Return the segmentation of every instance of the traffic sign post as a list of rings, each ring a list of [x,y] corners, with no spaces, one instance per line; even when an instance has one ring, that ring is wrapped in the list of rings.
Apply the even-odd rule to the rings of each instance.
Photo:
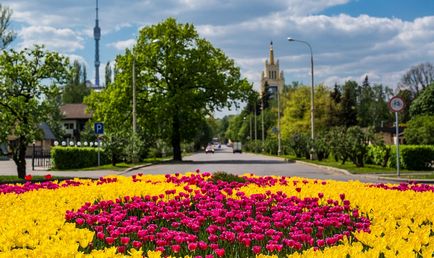
[[[100,139],[99,135],[103,135],[104,133],[104,124],[101,122],[96,122],[98,123],[94,123],[94,129],[96,136],[97,134],[98,152],[98,166],[100,166],[100,148],[101,142],[100,144]]]
[[[104,124],[101,122],[98,122],[94,123],[94,128],[95,134],[100,135],[104,134]]]
[[[396,137],[396,154],[397,176],[400,177],[400,165],[399,146],[399,126],[398,121],[399,123],[398,116],[398,112],[402,111],[403,110],[405,105],[403,99],[398,96],[393,96],[388,103],[388,106],[391,111],[395,113]]]

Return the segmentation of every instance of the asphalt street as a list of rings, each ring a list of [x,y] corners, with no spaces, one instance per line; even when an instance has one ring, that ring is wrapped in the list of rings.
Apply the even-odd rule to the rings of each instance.
[[[317,179],[329,179],[343,181],[356,180],[364,182],[371,182],[375,183],[384,182],[389,182],[375,176],[357,175],[350,175],[338,170],[321,168],[310,164],[305,164],[297,162],[289,162],[281,158],[249,153],[232,153],[232,149],[223,145],[221,149],[216,149],[215,154],[197,153],[184,157],[184,162],[166,162],[159,164],[137,167],[131,170],[121,171],[104,170],[88,171],[49,171],[43,168],[36,168],[32,171],[31,160],[27,159],[27,174],[38,175],[43,175],[50,174],[54,176],[81,177],[87,177],[96,178],[109,175],[121,175],[130,176],[138,173],[149,174],[158,174],[194,172],[198,169],[202,172],[215,172],[222,171],[239,175],[249,173],[262,176],[268,175],[285,176],[296,176]],[[16,175],[16,166],[12,160],[0,161],[0,175]]]

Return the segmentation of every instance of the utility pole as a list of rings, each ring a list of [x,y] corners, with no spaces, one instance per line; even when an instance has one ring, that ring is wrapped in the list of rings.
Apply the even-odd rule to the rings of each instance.
[[[132,114],[133,132],[135,135],[136,131],[136,87],[135,68],[135,57],[133,52],[132,59],[132,98],[133,96],[132,105],[133,105],[132,110]]]

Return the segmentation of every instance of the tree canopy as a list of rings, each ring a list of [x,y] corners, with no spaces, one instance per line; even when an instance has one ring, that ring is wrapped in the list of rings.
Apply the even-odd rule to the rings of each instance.
[[[87,87],[86,82],[87,77],[86,69],[85,65],[80,64],[77,60],[73,63],[70,75],[68,79],[67,83],[63,89],[62,100],[64,104],[71,103],[82,103],[85,96],[89,95],[91,90]]]
[[[162,23],[142,28],[137,41],[133,48],[116,58],[117,73],[114,82],[103,93],[107,98],[93,96],[89,103],[97,99],[100,103],[90,104],[95,116],[101,115],[100,119],[109,119],[110,113],[120,109],[124,110],[122,122],[131,121],[132,100],[133,62],[135,70],[138,133],[145,135],[154,134],[172,145],[174,160],[181,160],[181,142],[189,141],[195,138],[199,129],[196,126],[201,124],[206,116],[217,110],[234,105],[238,105],[238,100],[246,100],[252,86],[241,77],[239,68],[220,49],[213,47],[211,43],[204,39],[200,38],[193,25],[177,23],[175,19],[169,18]],[[119,106],[111,105],[112,102],[119,102],[121,98],[123,103]],[[108,106],[114,108],[109,111]]]
[[[1,140],[5,141],[8,136],[13,140],[8,142],[13,154],[13,159],[17,166],[18,176],[23,179],[26,173],[25,168],[25,155],[28,144],[41,137],[38,125],[42,122],[48,121],[53,118],[49,115],[55,112],[58,107],[47,101],[60,94],[57,84],[63,83],[67,76],[68,60],[55,52],[45,51],[41,46],[37,46],[32,49],[25,49],[20,51],[10,50],[4,50],[0,55],[0,122],[0,133]]]
[[[410,113],[412,117],[419,115],[434,115],[434,83],[432,83],[432,84],[426,87],[417,97],[412,103],[410,109]]]
[[[10,24],[10,18],[12,14],[13,13],[11,9],[6,6],[2,6],[0,3],[0,49],[4,49],[5,48],[15,39],[16,35],[16,33],[8,28]]]

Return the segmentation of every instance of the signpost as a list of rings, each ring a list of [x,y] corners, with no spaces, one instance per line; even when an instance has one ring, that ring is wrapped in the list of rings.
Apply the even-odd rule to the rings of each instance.
[[[391,111],[395,113],[395,117],[396,123],[395,121],[396,129],[396,153],[397,159],[396,157],[397,173],[398,178],[400,175],[400,164],[399,159],[400,161],[399,154],[399,133],[398,116],[398,112],[402,111],[405,105],[403,99],[398,96],[393,96],[388,103],[388,106]]]
[[[98,166],[100,166],[100,139],[99,135],[103,135],[104,133],[104,124],[101,122],[96,122],[98,123],[94,123],[94,129],[96,136],[97,134],[98,150]]]

